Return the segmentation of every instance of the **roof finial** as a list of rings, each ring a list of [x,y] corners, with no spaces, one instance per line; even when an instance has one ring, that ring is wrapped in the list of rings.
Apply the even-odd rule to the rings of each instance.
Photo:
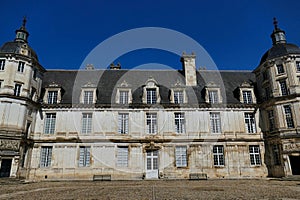
[[[22,26],[25,27],[27,20],[25,15],[23,18],[23,22]]]
[[[273,19],[273,22],[275,30],[279,29],[278,28],[278,22],[275,16]]]

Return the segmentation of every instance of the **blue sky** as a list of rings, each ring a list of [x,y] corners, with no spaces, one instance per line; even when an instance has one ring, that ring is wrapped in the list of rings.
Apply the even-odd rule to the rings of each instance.
[[[33,1],[1,0],[0,44],[14,39],[15,35],[14,31],[20,27],[24,15],[28,17],[27,28],[30,34],[29,43],[37,53],[41,64],[47,69],[78,69],[86,57],[98,44],[114,35],[127,30],[144,27],[160,27],[174,30],[184,34],[195,40],[204,47],[216,64],[219,69],[238,70],[252,70],[257,66],[262,55],[272,45],[270,35],[273,29],[272,19],[275,15],[279,22],[279,27],[286,31],[288,42],[300,45],[300,39],[300,1],[256,0],[246,1],[238,0],[216,1],[184,0],[186,1],[168,0],[163,1],[154,0],[150,1],[136,0],[114,0],[106,1],[100,0],[46,1]],[[158,63],[176,68],[181,68],[178,55],[166,51],[146,49],[139,49],[116,58],[115,63],[120,62],[123,68],[129,68],[150,63]],[[202,60],[197,60],[197,66],[203,66]],[[99,58],[106,56],[102,53]]]

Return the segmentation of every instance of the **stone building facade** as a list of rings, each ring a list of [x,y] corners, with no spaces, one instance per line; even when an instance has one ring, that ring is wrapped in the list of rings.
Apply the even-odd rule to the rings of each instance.
[[[18,177],[30,180],[76,180],[109,179],[113,180],[148,179],[230,178],[253,178],[271,176],[279,177],[299,174],[300,160],[300,143],[298,135],[300,124],[300,82],[300,50],[298,46],[286,43],[284,31],[280,30],[276,24],[272,34],[273,46],[262,58],[259,66],[253,71],[223,71],[197,70],[195,61],[196,55],[183,54],[181,58],[183,70],[123,70],[120,65],[111,65],[110,69],[99,70],[90,65],[84,70],[46,70],[40,65],[37,55],[29,45],[27,40],[29,35],[25,27],[25,22],[16,32],[15,41],[5,43],[0,49],[0,113],[1,117],[0,130],[0,177]]]

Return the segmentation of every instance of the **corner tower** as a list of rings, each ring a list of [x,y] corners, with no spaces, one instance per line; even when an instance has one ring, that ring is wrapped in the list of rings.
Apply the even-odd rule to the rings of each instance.
[[[294,175],[300,175],[300,139],[299,135],[300,131],[300,49],[296,44],[287,43],[285,32],[279,28],[277,20],[274,17],[274,29],[271,35],[272,41],[272,46],[262,57],[259,65],[254,71],[257,82],[257,88],[259,96],[259,107],[261,111],[261,127],[264,134],[266,153],[266,163],[268,168],[269,176],[280,177]]]
[[[29,34],[26,28],[26,18],[24,18],[22,25],[19,29],[16,30],[16,35],[14,41],[4,43],[0,48],[0,133],[0,177],[16,177],[22,174],[26,168],[26,162],[28,150],[30,146],[30,142],[29,137],[35,124],[35,116],[38,111],[42,80],[43,74],[45,70],[39,63],[38,58],[34,50],[28,45],[28,38]]]

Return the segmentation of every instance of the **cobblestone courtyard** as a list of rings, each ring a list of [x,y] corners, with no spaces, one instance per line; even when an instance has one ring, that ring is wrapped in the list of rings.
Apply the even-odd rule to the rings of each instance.
[[[196,181],[189,181],[185,180],[181,181],[117,181],[103,182],[81,181],[59,182],[46,182],[24,183],[17,181],[0,180],[0,199],[102,199],[106,200],[115,199],[142,199],[146,200],[161,199],[245,199],[300,199],[300,181],[263,180],[218,180]]]

